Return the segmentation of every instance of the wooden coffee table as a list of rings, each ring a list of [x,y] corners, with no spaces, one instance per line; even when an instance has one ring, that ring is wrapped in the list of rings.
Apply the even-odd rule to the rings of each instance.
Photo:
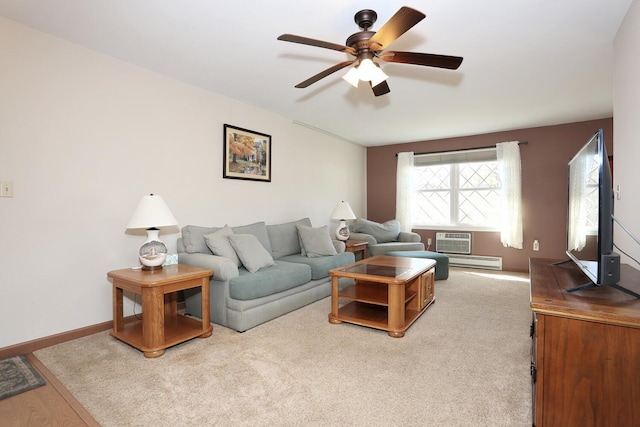
[[[335,324],[346,322],[387,331],[389,336],[399,338],[404,336],[405,332],[435,300],[434,291],[434,275],[436,260],[387,256],[376,256],[351,264],[328,271],[332,279],[331,311],[328,321]],[[354,284],[342,290],[339,289],[339,278],[354,278]]]

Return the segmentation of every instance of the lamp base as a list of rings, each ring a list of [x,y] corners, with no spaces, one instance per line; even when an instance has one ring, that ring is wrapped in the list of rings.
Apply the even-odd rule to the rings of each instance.
[[[162,269],[162,265],[166,259],[167,253],[167,248],[165,244],[159,240],[158,236],[159,230],[153,228],[147,230],[148,236],[147,241],[142,246],[139,251],[139,260],[142,266],[143,270],[147,270]]]
[[[162,265],[156,266],[152,266],[142,265],[142,266],[141,270],[148,271],[158,271],[163,269],[163,267]]]
[[[346,220],[340,220],[340,222],[337,229],[336,230],[336,237],[338,240],[345,241],[349,239],[350,233],[347,225],[345,221]]]

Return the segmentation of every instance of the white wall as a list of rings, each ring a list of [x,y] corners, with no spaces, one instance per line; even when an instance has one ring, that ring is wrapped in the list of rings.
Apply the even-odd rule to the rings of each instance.
[[[638,47],[640,43],[640,0],[635,0],[628,11],[615,39],[614,108],[614,185],[621,185],[621,199],[615,201],[615,216],[640,239],[640,187],[638,183],[640,175],[638,165],[640,158],[640,51]],[[614,227],[615,243],[634,258],[640,260],[640,246],[617,225]],[[630,264],[636,269],[640,267],[627,257],[621,254],[622,262]]]
[[[180,225],[239,225],[261,220],[271,223],[294,220],[308,215],[316,226],[328,224],[331,211],[338,200],[348,200],[357,215],[365,216],[365,148],[293,124],[290,120],[145,70],[0,18],[0,179],[14,182],[14,198],[0,198],[0,348],[112,319],[112,290],[105,273],[137,264],[137,251],[145,237],[125,234],[125,226],[141,196],[152,192],[163,196]],[[222,179],[223,126],[224,122],[272,135],[272,183]],[[160,235],[171,251],[175,251],[178,232]],[[131,314],[133,302],[126,301],[125,310]]]

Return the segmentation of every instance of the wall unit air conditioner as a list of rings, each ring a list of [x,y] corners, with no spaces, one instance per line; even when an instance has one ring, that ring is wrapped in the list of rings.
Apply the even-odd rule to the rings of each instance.
[[[436,245],[435,247],[437,252],[461,254],[471,254],[471,233],[438,232],[436,235]]]

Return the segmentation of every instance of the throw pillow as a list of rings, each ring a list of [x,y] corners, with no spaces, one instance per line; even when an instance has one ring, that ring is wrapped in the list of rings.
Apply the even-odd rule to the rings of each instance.
[[[214,232],[220,227],[203,227],[191,225],[188,225],[182,228],[182,238],[186,253],[200,253],[209,254],[210,250],[207,246],[203,236]]]
[[[374,237],[378,243],[382,243],[395,241],[400,233],[401,229],[399,221],[394,219],[385,222],[381,224],[376,222],[360,218],[357,218],[355,222],[353,231],[356,232],[368,234]]]
[[[238,226],[232,227],[234,233],[239,234],[250,234],[255,235],[264,248],[271,254],[272,250],[267,229],[266,222],[257,222],[255,223],[242,226]]]
[[[255,273],[262,268],[274,265],[274,261],[270,253],[263,246],[255,235],[249,234],[232,234],[228,236],[228,238],[231,245],[235,251],[245,269],[251,273]]]
[[[329,235],[327,226],[324,226],[316,228],[298,224],[297,228],[301,244],[302,254],[308,257],[317,257],[334,255],[338,254]]]
[[[271,225],[267,225],[267,229],[271,246],[271,252],[274,259],[278,259],[284,256],[292,255],[301,253],[298,231],[297,230],[296,225],[301,225],[312,226],[311,222],[309,218],[304,218],[299,220],[281,224]]]
[[[227,258],[233,261],[238,267],[241,266],[241,262],[231,244],[228,236],[234,234],[233,230],[226,224],[224,227],[210,234],[205,235],[204,238],[207,245],[214,255],[216,255]]]

